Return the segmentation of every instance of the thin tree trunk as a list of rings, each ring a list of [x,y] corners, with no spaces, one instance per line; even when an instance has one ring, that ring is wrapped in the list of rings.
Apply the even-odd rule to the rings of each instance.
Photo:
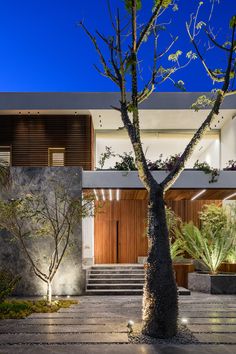
[[[145,281],[143,301],[143,333],[153,337],[166,338],[174,336],[177,332],[178,310],[178,297],[176,284],[172,266],[172,262],[170,254],[169,238],[165,212],[165,207],[162,189],[152,188],[149,194],[148,234],[150,242],[149,252],[147,262],[147,267],[145,273]]]
[[[47,285],[47,303],[50,304],[51,304],[52,300],[52,288],[51,281],[48,280]]]

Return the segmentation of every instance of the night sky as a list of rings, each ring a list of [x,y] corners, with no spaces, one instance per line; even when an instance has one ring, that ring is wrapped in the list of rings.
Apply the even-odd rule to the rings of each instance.
[[[98,64],[96,53],[88,39],[77,24],[82,19],[91,31],[98,29],[105,35],[111,34],[111,26],[106,4],[107,0],[92,0],[88,1],[74,0],[1,0],[0,5],[0,46],[1,50],[0,81],[0,91],[38,92],[43,91],[118,91],[112,82],[98,74],[93,67],[94,63]],[[171,22],[167,30],[162,32],[159,40],[160,50],[164,49],[169,40],[169,32],[180,38],[169,54],[179,49],[183,51],[183,60],[187,51],[193,49],[186,34],[185,23],[198,4],[198,0],[178,0],[179,12],[168,11],[162,17],[162,22]],[[175,80],[184,80],[187,91],[208,91],[215,87],[202,69],[200,62],[196,60],[175,76]],[[236,0],[222,0],[216,6],[211,22],[215,32],[219,32],[219,41],[224,41],[229,33],[229,19],[236,14]],[[145,81],[150,71],[151,46],[145,43],[140,59],[143,66],[142,77]],[[208,51],[209,63],[212,68],[223,68],[225,57],[218,54],[214,51]],[[138,15],[141,23],[150,15],[153,0],[143,0],[143,11]],[[210,8],[210,0],[204,0],[199,19],[207,20]],[[170,81],[158,87],[158,91],[177,91],[172,82]],[[114,10],[119,6],[123,9],[123,2],[119,0],[110,0]],[[166,57],[162,63],[163,67],[168,64]],[[127,17],[122,10],[122,14]]]

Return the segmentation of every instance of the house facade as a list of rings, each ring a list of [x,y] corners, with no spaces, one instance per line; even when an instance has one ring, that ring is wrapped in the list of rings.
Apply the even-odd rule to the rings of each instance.
[[[85,268],[95,264],[129,264],[142,263],[147,254],[148,244],[145,231],[146,229],[147,195],[135,171],[118,171],[112,170],[120,155],[131,152],[132,148],[118,113],[111,107],[119,105],[119,94],[115,93],[0,93],[0,159],[5,161],[15,169],[28,176],[32,171],[46,169],[53,172],[63,170],[73,174],[73,169],[80,167],[81,172],[78,184],[84,192],[89,191],[93,193],[97,203],[103,204],[101,210],[93,217],[84,219],[76,237],[80,240],[81,252],[79,263]],[[236,101],[234,95],[226,98],[217,120],[196,148],[194,154],[179,179],[166,194],[166,203],[185,221],[192,221],[198,225],[198,213],[204,204],[212,202],[223,203],[236,199],[236,180],[234,171],[223,171],[230,160],[236,160]],[[165,159],[172,155],[181,153],[195,131],[206,117],[208,110],[192,111],[191,106],[202,93],[154,93],[149,100],[140,106],[140,124],[144,151],[148,159],[154,162],[160,157]],[[222,171],[216,183],[209,183],[209,176],[200,171],[193,171],[192,168],[196,160],[204,162]],[[107,147],[114,153],[105,162],[101,169],[100,160]],[[154,176],[159,182],[165,175],[166,171],[154,171]],[[78,293],[75,287],[70,293]]]

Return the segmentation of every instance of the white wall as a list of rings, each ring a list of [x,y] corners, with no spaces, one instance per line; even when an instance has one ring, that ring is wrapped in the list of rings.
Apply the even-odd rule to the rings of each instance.
[[[211,167],[218,168],[220,167],[220,142],[218,138],[217,140],[213,141],[199,156],[198,158],[200,162],[207,162]]]
[[[171,155],[183,152],[184,149],[191,137],[191,135],[185,134],[162,134],[154,133],[150,134],[146,133],[142,138],[143,144],[143,148],[147,158],[153,162],[158,159],[160,154],[162,154],[164,159]],[[116,154],[121,154],[132,151],[132,146],[127,136],[119,134],[109,133],[101,134],[103,133],[96,133],[96,166],[99,167],[98,162],[102,153],[105,151],[105,146],[110,146]],[[191,158],[186,167],[191,168],[196,160],[199,159],[203,161],[208,158],[210,164],[215,167],[219,167],[219,139],[215,136],[209,136],[202,140],[196,148],[192,158]],[[106,161],[104,168],[107,169],[114,166],[118,159],[117,157],[113,157]]]
[[[82,219],[82,248],[83,246],[82,253],[82,258],[83,266],[88,266],[94,264],[94,217],[88,217]]]
[[[236,118],[228,120],[221,130],[221,168],[224,168],[227,164],[229,160],[236,160]]]

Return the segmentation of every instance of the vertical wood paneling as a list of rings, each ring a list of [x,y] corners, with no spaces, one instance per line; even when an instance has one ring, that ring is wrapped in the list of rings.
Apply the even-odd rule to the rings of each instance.
[[[137,263],[138,259],[138,256],[147,256],[147,249],[148,245],[146,233],[146,208],[147,202],[144,200],[121,200],[119,201],[105,202],[102,209],[95,215],[95,263]],[[116,224],[118,221],[118,236],[116,232]],[[118,257],[116,257],[117,251],[118,246]]]

